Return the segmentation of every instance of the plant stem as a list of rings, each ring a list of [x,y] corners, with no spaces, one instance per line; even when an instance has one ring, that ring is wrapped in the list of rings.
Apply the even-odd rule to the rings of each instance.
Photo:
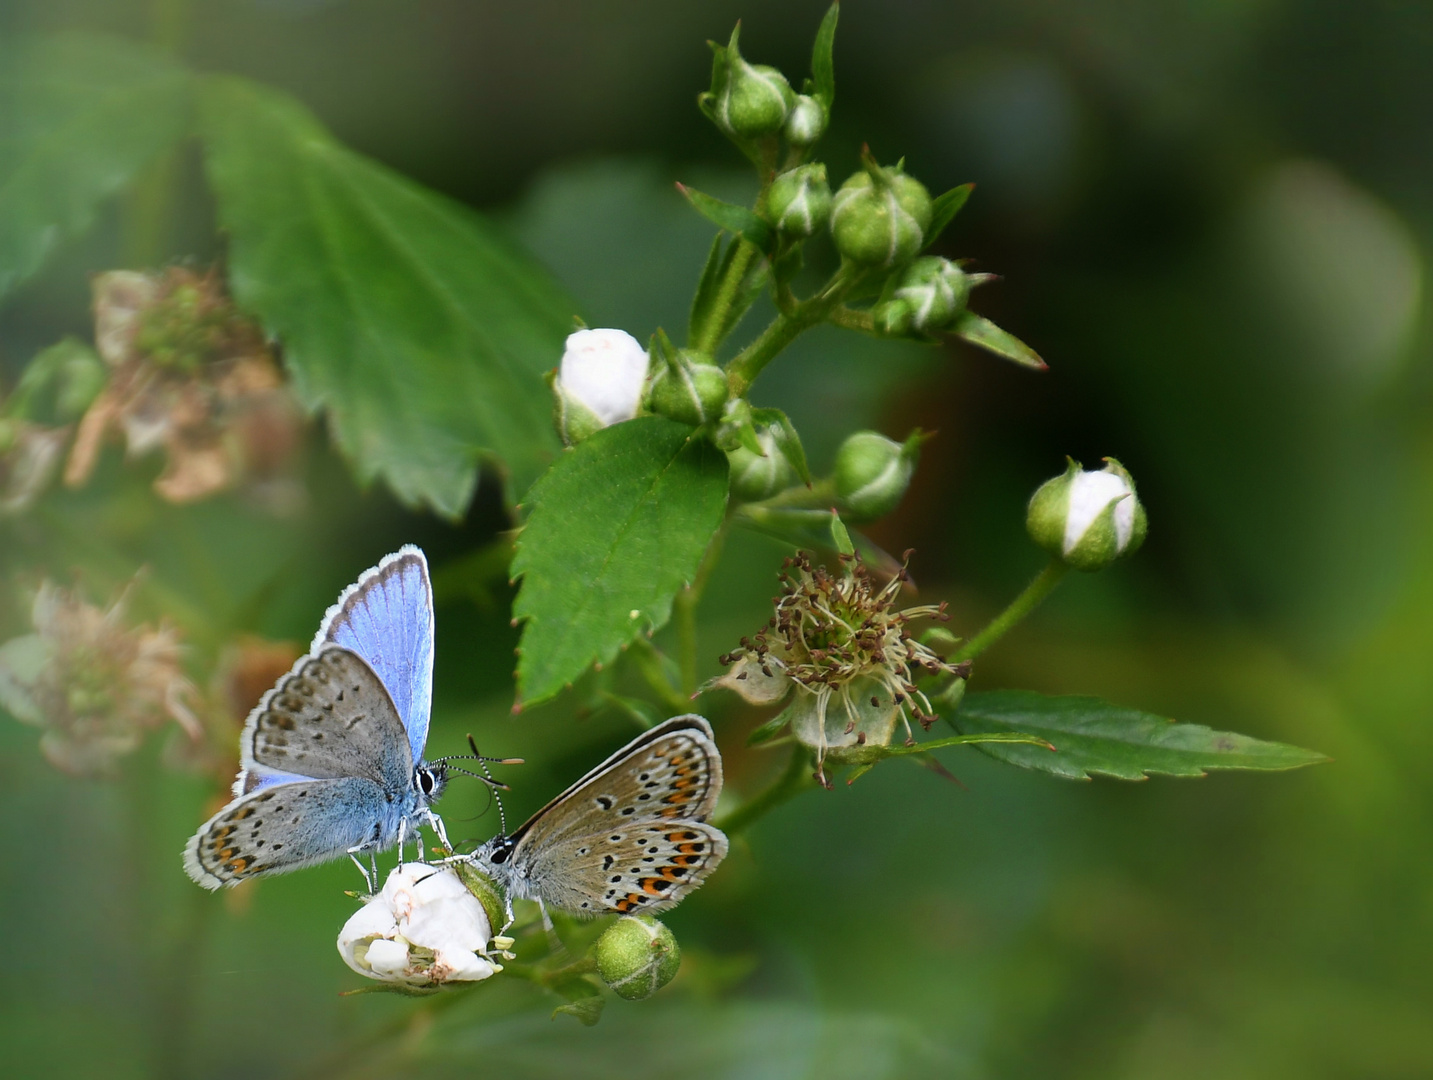
[[[974,659],[1026,617],[1055,588],[1068,572],[1069,566],[1053,558],[1049,563],[1011,603],[984,628],[960,648],[951,658],[951,663]]]
[[[633,642],[628,651],[637,667],[638,671],[664,706],[684,712],[690,708],[690,699],[671,683],[662,665],[662,658],[650,641],[644,636],[639,636]]]
[[[714,824],[730,836],[738,834],[775,808],[806,789],[816,786],[810,771],[811,760],[809,750],[798,743],[793,748],[786,767],[778,778],[767,788],[738,806]]]
[[[674,602],[674,612],[678,642],[677,648],[682,692],[689,697],[696,695],[698,683],[698,660],[696,611],[702,595],[723,549],[728,526],[725,521],[710,541],[692,581],[676,595]]]
[[[860,280],[861,272],[843,265],[819,293],[797,305],[790,313],[778,314],[757,339],[740,352],[726,367],[732,398],[744,396],[762,369],[804,331],[826,319]]]

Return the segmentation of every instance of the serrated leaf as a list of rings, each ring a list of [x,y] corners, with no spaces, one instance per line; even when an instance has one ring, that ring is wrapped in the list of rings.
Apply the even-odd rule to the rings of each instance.
[[[1217,769],[1282,771],[1328,761],[1327,756],[1311,750],[1210,729],[1202,725],[1179,723],[1139,710],[1113,705],[1092,697],[1048,696],[1028,691],[1009,690],[967,694],[952,721],[963,734],[1024,733],[1047,741],[1055,747],[1055,752],[1011,744],[980,744],[981,751],[1009,763],[1071,779],[1089,779],[1095,774],[1140,781],[1154,774],[1195,777]]]
[[[1025,367],[1044,371],[1048,366],[1031,348],[993,323],[967,310],[957,320],[950,329],[952,333],[969,343]]]
[[[239,79],[206,80],[200,105],[208,174],[217,196],[219,220],[229,234],[231,282],[235,296],[281,339],[295,390],[307,408],[327,410],[331,431],[362,482],[381,475],[405,503],[429,505],[448,516],[460,516],[473,494],[480,457],[506,463],[512,492],[521,491],[557,454],[549,394],[540,376],[559,358],[574,307],[534,264],[512,248],[477,214],[342,146],[293,98]]]
[[[943,193],[932,202],[932,221],[926,235],[925,247],[928,248],[935,243],[966,202],[975,187],[974,183],[966,183]]]
[[[608,664],[627,641],[666,624],[676,592],[690,581],[725,512],[728,482],[726,455],[686,426],[659,416],[645,416],[604,428],[562,456],[523,499],[531,514],[518,538],[512,573],[522,579],[513,615],[524,623],[517,674],[520,704],[531,704],[550,697],[583,674],[594,661]]]
[[[839,14],[839,3],[833,3],[827,11],[818,29],[812,56],[812,72],[813,94],[829,111],[834,101],[835,88],[833,52],[835,35]]]
[[[142,169],[185,135],[190,104],[189,74],[154,49],[119,39],[63,36],[20,40],[0,49],[0,297],[37,271],[60,243],[88,231],[101,204],[129,184]]]
[[[746,207],[724,201],[682,184],[678,183],[676,187],[692,206],[709,221],[725,230],[742,236],[762,251],[769,250],[773,237],[771,227],[753,211]]]

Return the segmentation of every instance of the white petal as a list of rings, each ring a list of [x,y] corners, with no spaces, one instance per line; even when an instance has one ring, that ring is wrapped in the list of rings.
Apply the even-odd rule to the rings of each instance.
[[[404,937],[415,945],[435,950],[449,950],[475,952],[485,949],[491,937],[491,929],[481,904],[470,894],[465,891],[463,896],[447,897],[427,903],[415,909],[407,920],[399,924]]]
[[[1078,545],[1092,524],[1113,500],[1132,495],[1131,488],[1124,478],[1114,473],[1103,471],[1081,471],[1070,483],[1063,548],[1067,555]],[[1118,550],[1123,551],[1130,539],[1133,530],[1135,505],[1133,498],[1123,498],[1115,510],[1114,520]]]
[[[369,946],[366,959],[367,964],[375,975],[392,980],[406,978],[409,973],[409,952],[407,946],[400,942],[386,939],[376,939]]]
[[[640,406],[648,368],[648,356],[638,341],[625,331],[614,329],[579,330],[568,337],[559,370],[559,380],[565,390],[608,425],[633,418]]]
[[[354,913],[344,925],[338,939],[340,951],[365,938],[374,937],[391,937],[397,933],[397,925],[390,908],[381,897],[375,897]]]
[[[488,978],[497,970],[491,962],[468,951],[441,950],[436,953],[434,962],[430,970],[431,977],[436,981],[476,981]]]

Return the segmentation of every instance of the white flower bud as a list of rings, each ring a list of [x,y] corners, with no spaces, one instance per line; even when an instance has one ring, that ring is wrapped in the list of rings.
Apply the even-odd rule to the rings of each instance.
[[[486,957],[492,927],[482,904],[468,890],[451,869],[410,862],[393,870],[380,893],[370,898],[345,924],[336,943],[342,958],[354,971],[373,979],[419,985],[487,979],[501,968]]]
[[[1027,514],[1027,529],[1035,543],[1075,569],[1090,571],[1100,570],[1119,557],[1139,549],[1147,530],[1146,514],[1135,493],[1132,478],[1118,461],[1107,457],[1105,470],[1085,471],[1072,459],[1065,473],[1043,484],[1032,497]]]
[[[793,145],[804,148],[814,145],[824,133],[827,123],[826,111],[819,101],[805,94],[796,96],[794,105],[787,118],[784,130],[785,137]]]
[[[648,371],[648,353],[633,336],[619,329],[591,329],[578,331],[568,336],[557,379],[557,388],[567,399],[591,413],[603,427],[636,417],[641,402]]]

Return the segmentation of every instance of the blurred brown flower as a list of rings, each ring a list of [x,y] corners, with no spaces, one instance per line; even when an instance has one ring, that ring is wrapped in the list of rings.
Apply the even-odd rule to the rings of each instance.
[[[217,788],[213,809],[217,810],[228,799],[232,782],[239,770],[239,733],[248,715],[262,697],[292,665],[302,651],[296,643],[271,641],[254,635],[242,634],[224,647],[198,713],[203,737],[176,740],[169,746],[166,760],[171,766],[211,777]]]
[[[193,690],[181,670],[179,640],[172,628],[124,625],[124,595],[107,609],[99,608],[47,581],[41,584],[31,609],[35,633],[0,644],[0,703],[19,720],[43,728],[40,745],[47,759],[60,770],[81,775],[102,775],[112,772],[119,758],[137,749],[146,732],[173,720],[180,724],[190,739],[199,739],[203,731],[188,702]]]
[[[20,420],[0,419],[0,516],[23,513],[49,485],[58,469],[71,430],[69,426],[51,427]]]
[[[238,312],[215,269],[202,274],[175,266],[160,274],[111,270],[93,281],[96,348],[113,372],[109,383],[82,418],[65,472],[66,484],[82,486],[93,471],[103,439],[112,429],[122,433],[130,458],[163,448],[168,464],[153,486],[160,496],[176,504],[197,500],[246,481],[282,501],[296,485],[282,480],[301,440],[302,415],[285,385],[273,352],[258,325]]]

